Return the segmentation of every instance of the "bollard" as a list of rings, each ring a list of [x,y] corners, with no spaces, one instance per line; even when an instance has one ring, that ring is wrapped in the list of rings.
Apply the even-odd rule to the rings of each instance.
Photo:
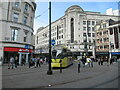
[[[93,68],[93,62],[92,60],[91,65]]]
[[[80,73],[80,61],[78,64],[78,73]]]
[[[60,73],[62,73],[62,63],[60,63]]]
[[[60,73],[62,73],[62,60],[60,60]]]

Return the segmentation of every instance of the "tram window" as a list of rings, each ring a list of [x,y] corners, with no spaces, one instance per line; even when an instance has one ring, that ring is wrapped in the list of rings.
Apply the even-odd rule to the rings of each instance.
[[[52,56],[55,57],[56,57],[57,51],[55,50],[52,51]]]

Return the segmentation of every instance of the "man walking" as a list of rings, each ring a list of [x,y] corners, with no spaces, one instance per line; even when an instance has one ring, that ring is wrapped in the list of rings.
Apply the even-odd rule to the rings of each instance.
[[[8,68],[9,70],[11,66],[13,70],[14,64],[14,59],[11,55],[10,60],[10,65],[9,63]]]

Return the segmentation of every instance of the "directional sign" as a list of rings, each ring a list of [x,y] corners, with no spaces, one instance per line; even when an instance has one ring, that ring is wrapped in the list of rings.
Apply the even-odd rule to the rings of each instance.
[[[25,45],[25,48],[28,49],[31,47],[29,45]]]
[[[54,46],[55,44],[55,39],[54,41],[53,39],[51,44]]]

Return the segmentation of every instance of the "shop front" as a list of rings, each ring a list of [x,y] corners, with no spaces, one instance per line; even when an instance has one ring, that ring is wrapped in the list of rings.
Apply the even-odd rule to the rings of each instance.
[[[111,52],[112,58],[116,57],[114,58],[119,59],[120,59],[120,52]]]
[[[109,59],[109,52],[96,52],[96,58],[103,58],[105,62],[106,60],[108,63]]]
[[[8,63],[10,60],[10,58],[11,56],[15,58],[17,55],[18,58],[18,62],[20,66],[21,64],[23,59],[24,60],[25,60],[26,63],[28,63],[30,56],[30,54],[34,51],[31,49],[22,48],[12,47],[4,47],[4,63]]]

